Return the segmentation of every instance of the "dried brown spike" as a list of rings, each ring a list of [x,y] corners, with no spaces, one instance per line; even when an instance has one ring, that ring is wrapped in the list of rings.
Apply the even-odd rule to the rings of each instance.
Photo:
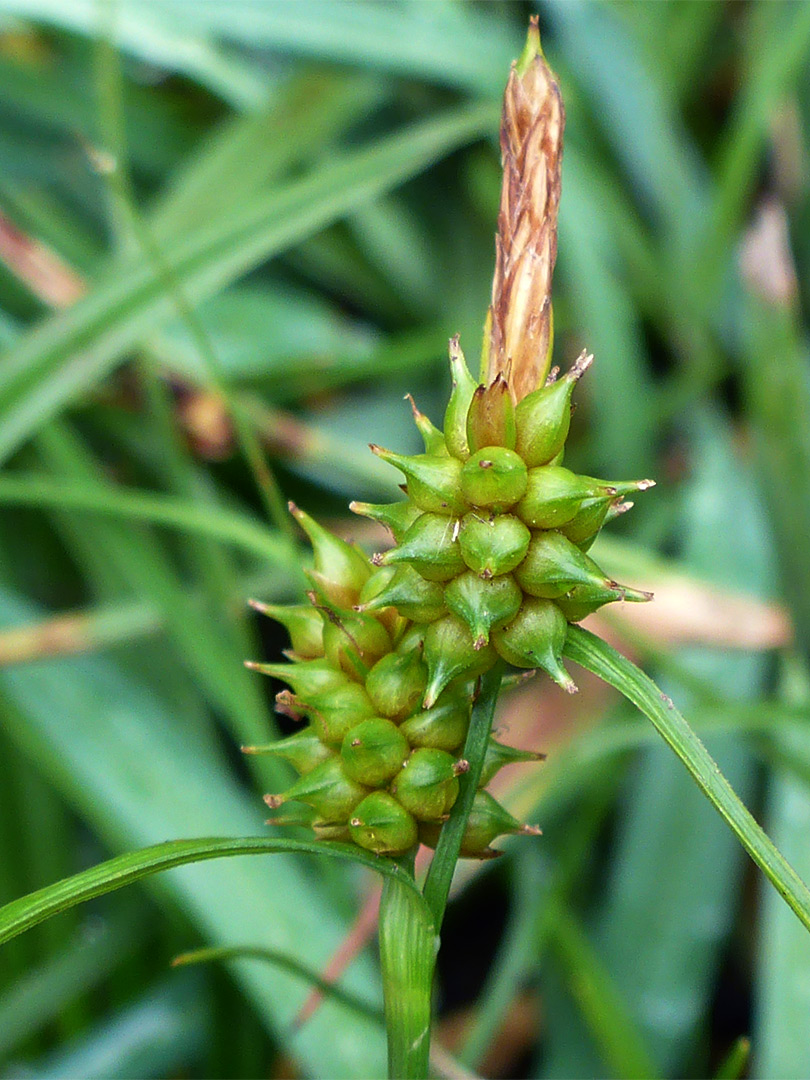
[[[500,139],[504,175],[496,241],[496,265],[493,283],[487,381],[512,364],[511,390],[516,402],[543,384],[548,369],[551,338],[551,280],[557,253],[557,222],[560,193],[564,111],[559,87],[541,52],[537,16],[531,19],[526,47],[520,59],[513,64],[504,96]]]

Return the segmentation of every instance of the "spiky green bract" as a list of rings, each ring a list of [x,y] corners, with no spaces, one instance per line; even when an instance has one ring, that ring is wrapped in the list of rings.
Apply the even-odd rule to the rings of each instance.
[[[608,601],[650,599],[611,580],[585,552],[606,522],[631,507],[624,496],[651,486],[651,481],[621,483],[577,475],[561,465],[569,425],[572,390],[591,360],[584,354],[567,375],[528,395],[515,409],[509,379],[500,372],[488,386],[476,387],[455,338],[450,349],[453,388],[442,433],[410,402],[426,451],[411,458],[375,447],[371,449],[406,476],[406,501],[387,505],[352,503],[352,510],[387,526],[397,545],[370,560],[357,548],[331,536],[301,510],[291,509],[315,548],[311,606],[254,606],[287,626],[292,643],[288,664],[249,665],[292,686],[277,695],[277,709],[308,726],[270,751],[294,764],[302,776],[285,793],[266,797],[271,808],[289,801],[300,806],[282,820],[300,824],[304,807],[318,838],[348,841],[381,855],[403,856],[419,839],[433,844],[456,799],[475,680],[503,660],[517,669],[543,669],[567,692],[577,689],[561,661],[569,626]],[[518,822],[480,789],[460,852],[467,857],[493,858],[492,840],[501,833],[538,831]],[[493,740],[489,744],[480,779],[481,788],[507,763],[538,760],[542,755],[514,750]]]
[[[299,732],[270,744],[259,746],[242,746],[242,752],[248,754],[267,754],[276,756],[289,762],[299,774],[304,775],[312,771],[323,762],[332,756],[333,750],[323,742],[312,728],[307,728]]]
[[[449,352],[452,381],[452,389],[444,420],[444,433],[447,449],[456,459],[465,460],[469,457],[470,451],[467,434],[467,421],[470,408],[477,384],[468,370],[464,356],[459,344],[459,338],[458,334],[449,341]]]
[[[479,790],[475,796],[472,808],[464,834],[460,853],[462,857],[481,859],[491,859],[502,853],[491,848],[491,844],[498,836],[511,834],[540,835],[540,831],[537,827],[520,823],[486,791]],[[435,823],[422,823],[419,829],[419,839],[429,847],[435,847],[438,840],[439,830]]]
[[[309,575],[317,591],[330,602],[342,607],[351,607],[357,600],[360,590],[372,571],[370,560],[358,549],[334,536],[291,502],[290,511],[306,533],[312,545],[314,554],[314,568]]]
[[[370,448],[378,457],[397,468],[406,476],[408,497],[420,510],[444,515],[463,514],[469,507],[460,489],[461,462],[451,457],[424,454],[409,457],[397,454],[372,444]]]
[[[543,761],[546,757],[545,753],[520,750],[501,743],[491,737],[490,738],[478,785],[480,789],[487,786],[498,772],[505,766],[510,764]]]
[[[356,514],[378,522],[388,529],[396,541],[400,541],[411,524],[419,517],[422,512],[416,505],[408,500],[390,504],[376,504],[354,501],[349,504],[349,509]]]
[[[323,657],[324,653],[323,642],[323,621],[319,613],[310,605],[277,605],[251,600],[250,605],[256,610],[282,624],[288,632],[293,652],[302,659]]]
[[[323,821],[331,823],[344,823],[369,790],[346,776],[341,758],[335,755],[326,760],[310,772],[302,776],[284,793],[265,796],[265,801],[270,808],[275,808],[290,800],[303,802],[312,807]]]

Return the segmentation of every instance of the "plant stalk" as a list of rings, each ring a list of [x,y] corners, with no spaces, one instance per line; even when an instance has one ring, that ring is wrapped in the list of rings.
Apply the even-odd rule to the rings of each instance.
[[[392,889],[384,884],[379,919],[380,954],[383,980],[385,1019],[388,1042],[388,1058],[389,1080],[427,1080],[430,1045],[432,987],[438,944],[435,928],[425,905],[413,889],[391,880]]]

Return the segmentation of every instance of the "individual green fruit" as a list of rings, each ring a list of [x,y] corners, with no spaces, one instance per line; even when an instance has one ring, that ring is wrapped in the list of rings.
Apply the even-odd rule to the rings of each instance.
[[[353,841],[361,847],[380,855],[394,856],[403,854],[416,844],[418,835],[416,821],[389,792],[375,791],[368,795],[356,806],[349,823],[350,834]]]
[[[399,729],[412,747],[427,747],[451,752],[457,750],[463,743],[466,737],[471,711],[471,697],[466,692],[460,693],[450,689],[442,695],[434,706],[429,709],[418,711],[402,723]]]
[[[529,468],[548,464],[562,450],[569,431],[571,411],[571,397],[576,383],[593,361],[593,356],[583,352],[569,372],[560,379],[536,390],[522,399],[516,408],[516,424],[517,430],[516,449]]]
[[[356,603],[360,590],[372,571],[370,560],[358,549],[334,536],[291,502],[289,506],[290,511],[309,537],[314,553],[314,569],[307,574],[318,592],[329,601],[337,606],[349,608]]]
[[[506,765],[524,762],[536,762],[545,760],[546,754],[516,749],[503,744],[491,737],[488,743],[478,787],[483,788],[487,786],[498,772]]]
[[[339,747],[346,733],[359,722],[376,715],[376,710],[363,686],[358,683],[348,681],[336,689],[312,695],[303,706],[315,731],[326,745]]]
[[[317,766],[332,756],[333,751],[322,742],[315,730],[310,726],[299,732],[270,744],[259,746],[244,746],[240,748],[244,754],[267,754],[276,756],[287,761],[302,775],[309,773]]]
[[[496,446],[514,449],[516,440],[515,409],[508,383],[499,373],[489,386],[478,386],[473,395],[467,418],[467,435],[469,450],[474,453],[484,447]]]
[[[407,740],[397,727],[389,720],[381,718],[372,718],[363,721],[351,729],[344,738],[341,750],[344,771],[351,779],[370,787],[377,787],[385,783],[399,772],[410,750]]]
[[[353,679],[363,681],[369,670],[381,657],[389,652],[392,646],[390,636],[380,621],[371,614],[339,612],[323,609],[324,627],[323,638],[326,657]]]
[[[502,514],[520,500],[526,492],[528,479],[528,470],[522,459],[513,451],[501,446],[488,446],[476,452],[465,462],[461,472],[461,486],[465,499],[474,506],[487,508]]]
[[[402,616],[420,623],[430,622],[446,613],[447,609],[444,598],[444,589],[440,583],[427,580],[410,565],[381,567],[388,576],[387,581],[377,594],[367,598],[361,593],[361,602],[357,610],[369,612],[380,611],[388,606],[395,607]],[[376,580],[376,576],[369,581]]]
[[[381,659],[371,670],[366,679],[366,690],[378,714],[399,723],[412,714],[419,705],[427,683],[427,668],[422,659],[420,650],[416,649],[406,653],[391,653]]]
[[[549,600],[527,598],[515,619],[504,628],[493,632],[492,642],[500,656],[514,666],[524,668],[542,667],[565,691],[574,692],[578,689],[562,664],[561,659],[567,633],[567,621],[555,603]]]
[[[445,600],[450,611],[464,621],[472,634],[474,649],[480,649],[489,642],[490,629],[507,624],[517,614],[523,598],[521,590],[511,573],[485,579],[468,570],[447,584],[445,591]]]
[[[561,466],[546,465],[528,470],[527,490],[514,511],[526,524],[534,528],[547,529],[556,529],[571,521],[585,504],[600,499],[607,504],[616,496],[616,490],[586,477],[582,477]]]
[[[424,655],[428,670],[428,680],[423,703],[425,708],[432,707],[443,690],[456,678],[472,679],[490,669],[497,656],[491,646],[487,645],[476,649],[476,643],[466,624],[455,615],[450,614],[428,625],[426,629]]]
[[[540,830],[535,826],[522,824],[516,819],[487,792],[478,790],[475,796],[471,812],[462,840],[460,853],[462,857],[485,859],[495,857],[498,853],[489,846],[498,836],[511,834],[540,835]],[[438,837],[438,830],[431,826],[420,826],[420,840],[430,846],[435,847]]]
[[[609,580],[595,562],[558,531],[542,531],[534,534],[524,560],[514,572],[515,579],[524,592],[532,596],[543,598],[555,598],[561,596],[577,585],[587,585],[609,590],[615,588],[615,599],[620,595],[619,587]]]
[[[390,791],[401,805],[420,821],[439,821],[444,819],[454,804],[458,794],[458,775],[470,768],[467,762],[454,760],[451,755],[441,750],[428,748],[419,748],[412,753],[390,786]]]
[[[347,684],[349,678],[326,658],[316,659],[291,663],[263,663],[246,661],[245,666],[250,669],[286,682],[290,685],[298,696],[305,699],[326,690],[334,690]]]
[[[406,532],[400,545],[376,557],[375,561],[382,565],[409,564],[428,581],[441,582],[449,580],[466,569],[456,535],[459,526],[449,517],[433,513],[423,513]]]
[[[323,621],[319,611],[310,604],[292,605],[280,605],[268,604],[255,600],[249,600],[250,605],[257,611],[282,624],[290,635],[291,647],[297,658],[306,659],[322,657],[324,653],[323,644]]]
[[[378,457],[399,469],[407,477],[407,492],[410,500],[423,511],[447,515],[463,514],[469,507],[461,492],[460,482],[461,464],[455,457],[422,454],[411,456],[400,455],[372,444],[371,449]]]
[[[369,791],[346,776],[340,756],[334,755],[300,778],[284,793],[264,796],[265,802],[271,808],[275,808],[290,800],[303,802],[312,807],[325,822],[344,823]]]
[[[354,501],[349,504],[349,509],[356,514],[378,522],[388,529],[394,537],[395,541],[400,542],[406,531],[422,512],[410,499],[392,504],[376,504]]]
[[[467,435],[467,419],[472,399],[478,385],[469,372],[464,356],[459,344],[459,338],[456,334],[449,342],[449,351],[452,381],[452,389],[444,420],[444,432],[446,445],[450,453],[457,459],[466,460],[470,453]]]
[[[484,578],[488,578],[507,573],[515,569],[524,560],[531,538],[531,532],[519,518],[509,514],[502,514],[484,517],[474,511],[464,516],[460,524],[458,540],[463,560],[469,569]]]

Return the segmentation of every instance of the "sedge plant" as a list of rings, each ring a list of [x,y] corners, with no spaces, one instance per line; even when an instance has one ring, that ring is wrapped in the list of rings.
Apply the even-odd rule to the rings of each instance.
[[[508,75],[501,126],[503,177],[493,285],[477,378],[470,372],[457,336],[449,341],[452,390],[440,428],[411,403],[425,453],[407,456],[376,445],[370,449],[402,475],[404,498],[392,504],[351,503],[351,510],[388,528],[393,546],[372,556],[331,534],[299,507],[289,506],[315,553],[306,596],[288,607],[253,601],[259,611],[283,624],[290,637],[287,663],[247,662],[250,668],[288,684],[276,697],[278,711],[301,723],[294,735],[245,751],[285,759],[299,774],[290,788],[264,796],[276,825],[310,826],[315,839],[261,838],[174,841],[123,856],[10,904],[0,911],[0,943],[67,907],[166,868],[209,858],[290,851],[351,859],[382,874],[384,882],[379,928],[390,1077],[428,1077],[430,1049],[431,996],[439,935],[457,859],[489,859],[499,853],[492,843],[504,835],[538,836],[540,829],[517,820],[485,790],[499,769],[511,762],[540,759],[543,754],[514,750],[491,737],[492,720],[503,683],[521,671],[536,670],[570,693],[577,688],[566,657],[597,673],[645,712],[804,924],[810,929],[810,893],[730,789],[711,757],[669,700],[634,665],[577,624],[611,601],[649,602],[651,595],[613,581],[587,553],[602,528],[632,507],[632,497],[654,485],[652,480],[617,481],[576,474],[563,464],[574,391],[594,359],[585,351],[562,374],[552,363],[551,281],[555,261],[564,113],[559,87],[542,54],[536,20],[531,22],[525,50]],[[415,855],[420,844],[435,851],[423,882],[415,877]]]

